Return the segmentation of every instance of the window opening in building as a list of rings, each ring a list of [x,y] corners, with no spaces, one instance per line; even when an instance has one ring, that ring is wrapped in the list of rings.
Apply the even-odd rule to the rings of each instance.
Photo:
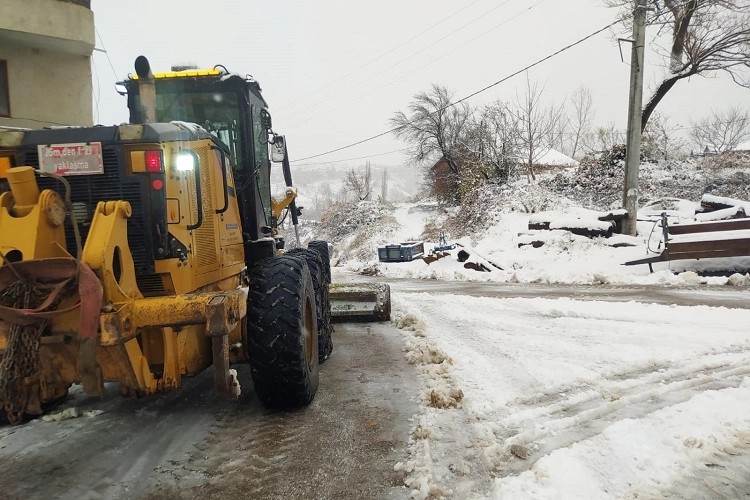
[[[5,117],[9,117],[10,115],[9,92],[7,66],[7,61],[3,60],[0,60],[0,116]]]

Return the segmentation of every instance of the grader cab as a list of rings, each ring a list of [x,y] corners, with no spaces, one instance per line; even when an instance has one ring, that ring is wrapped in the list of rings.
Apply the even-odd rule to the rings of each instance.
[[[262,404],[275,409],[308,405],[317,391],[319,366],[332,352],[329,297],[330,267],[327,242],[316,241],[284,253],[276,222],[283,209],[297,215],[284,139],[272,131],[270,115],[257,81],[228,73],[223,67],[152,74],[146,58],[136,60],[136,75],[124,82],[131,122],[120,126],[0,132],[0,415],[15,424],[64,398],[71,384],[81,384],[88,395],[102,395],[104,382],[117,382],[122,395],[136,397],[180,388],[182,375],[194,375],[213,365],[216,390],[229,394],[239,385],[230,364],[249,362],[255,391]],[[283,164],[288,187],[285,198],[276,201],[271,195],[269,147]]]

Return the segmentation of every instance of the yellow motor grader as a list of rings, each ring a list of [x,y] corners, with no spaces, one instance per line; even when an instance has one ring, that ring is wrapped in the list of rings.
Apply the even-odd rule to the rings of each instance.
[[[284,210],[290,210],[296,229],[297,213],[284,137],[273,133],[267,105],[255,80],[230,73],[220,66],[210,70],[192,69],[153,74],[145,57],[136,59],[136,73],[123,82],[131,118],[126,125],[0,132],[0,416],[14,424],[39,413],[64,398],[72,384],[81,384],[88,395],[102,395],[104,382],[117,382],[122,396],[139,397],[180,387],[182,375],[194,375],[212,365],[216,390],[231,394],[237,383],[230,364],[249,362],[254,389],[262,404],[272,408],[291,408],[309,404],[317,391],[319,366],[331,353],[330,267],[327,242],[319,241],[285,252],[276,224]],[[390,295],[380,287],[372,291],[365,319],[387,319],[390,311]],[[282,163],[287,189],[283,199],[271,198],[271,161]],[[362,318],[362,307],[351,316]]]

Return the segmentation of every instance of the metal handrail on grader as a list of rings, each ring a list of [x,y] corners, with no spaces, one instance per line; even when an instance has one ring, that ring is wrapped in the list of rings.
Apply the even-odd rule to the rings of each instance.
[[[290,211],[296,232],[297,212],[285,139],[272,131],[270,113],[255,79],[232,74],[219,66],[209,70],[182,70],[154,75],[146,58],[136,59],[136,74],[123,82],[130,112],[130,123],[112,127],[65,128],[0,132],[0,417],[14,424],[41,413],[65,398],[72,384],[80,384],[88,395],[103,395],[105,382],[117,383],[122,396],[138,397],[179,388],[184,375],[196,375],[212,365],[217,392],[234,395],[238,385],[232,363],[249,363],[254,390],[261,402],[271,408],[292,408],[310,404],[317,390],[319,366],[332,352],[331,302],[339,300],[332,288],[328,244],[322,240],[286,252],[277,227],[281,213]],[[390,312],[390,294],[381,287],[350,311],[355,319],[386,320]],[[282,163],[287,189],[282,200],[271,197],[270,173],[272,161]]]

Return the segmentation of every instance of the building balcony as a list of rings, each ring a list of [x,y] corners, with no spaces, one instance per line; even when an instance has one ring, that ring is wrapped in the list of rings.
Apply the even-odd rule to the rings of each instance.
[[[0,42],[5,41],[33,48],[90,56],[95,45],[95,34],[93,13],[90,8],[90,0],[1,0],[0,5]]]

